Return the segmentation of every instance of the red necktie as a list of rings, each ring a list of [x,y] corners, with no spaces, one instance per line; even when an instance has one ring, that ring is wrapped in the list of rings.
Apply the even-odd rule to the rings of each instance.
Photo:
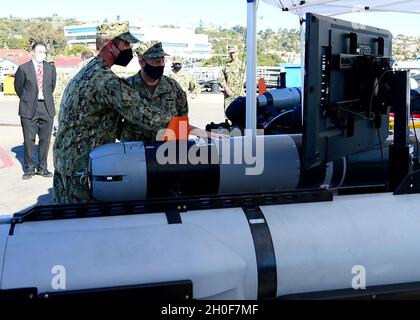
[[[43,93],[43,69],[41,64],[38,65],[37,76],[37,81],[40,94],[41,93]]]

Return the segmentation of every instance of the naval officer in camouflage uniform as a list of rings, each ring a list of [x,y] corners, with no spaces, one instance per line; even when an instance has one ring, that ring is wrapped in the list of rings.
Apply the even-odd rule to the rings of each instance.
[[[224,66],[219,77],[219,82],[224,92],[224,112],[226,109],[233,100],[240,96],[245,96],[244,84],[246,80],[244,63],[239,59],[239,54],[237,46],[229,46],[229,53],[231,61]]]
[[[142,99],[146,101],[145,114],[152,120],[148,123],[149,128],[140,132],[133,127],[133,123],[123,120],[122,141],[138,141],[153,142],[157,140],[162,140],[164,134],[157,135],[161,129],[165,129],[172,117],[179,117],[188,116],[188,104],[186,94],[175,80],[163,75],[165,63],[165,56],[169,56],[164,51],[162,47],[162,43],[157,41],[152,41],[141,44],[136,50],[141,68],[139,73],[127,79],[130,84],[136,89]]]
[[[167,75],[176,80],[187,95],[187,97],[192,99],[196,98],[201,91],[201,86],[195,81],[191,75],[183,71],[182,72],[183,59],[179,56],[174,56],[172,62],[172,71]]]
[[[94,56],[93,52],[89,50],[82,51],[81,57],[82,61],[71,71],[66,73],[62,72],[57,73],[57,83],[56,88],[53,95],[57,114],[59,113],[59,108],[64,91],[67,85],[71,78],[75,76],[78,72],[86,66]]]
[[[87,176],[89,153],[95,148],[102,145],[115,142],[120,122],[122,117],[128,122],[132,123],[133,130],[147,130],[150,119],[144,114],[144,108],[147,103],[127,81],[120,78],[110,70],[111,66],[116,65],[127,66],[133,57],[131,45],[139,41],[129,33],[128,22],[115,22],[101,25],[97,27],[97,47],[99,54],[88,63],[69,83],[64,92],[60,108],[58,133],[54,145],[54,164],[55,168],[54,183],[54,202],[58,204],[88,202],[92,200],[89,190]]]

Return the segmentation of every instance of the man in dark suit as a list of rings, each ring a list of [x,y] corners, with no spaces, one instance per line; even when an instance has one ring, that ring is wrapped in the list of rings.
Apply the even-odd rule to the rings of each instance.
[[[49,148],[55,111],[53,94],[56,84],[56,70],[54,66],[46,62],[46,47],[44,43],[40,42],[35,42],[32,46],[32,52],[33,59],[19,67],[16,73],[14,82],[15,90],[20,99],[19,110],[24,139],[24,161],[25,171],[23,177],[24,181],[30,179],[36,174],[49,178],[53,176],[47,169],[47,159]],[[37,167],[34,159],[35,139],[37,132],[39,137],[38,156],[38,165]]]

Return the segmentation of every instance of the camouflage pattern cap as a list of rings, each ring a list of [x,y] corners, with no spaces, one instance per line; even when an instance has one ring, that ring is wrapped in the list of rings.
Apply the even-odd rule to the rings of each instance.
[[[158,58],[166,56],[170,56],[168,54],[163,51],[162,44],[161,42],[155,40],[142,43],[140,45],[135,51],[139,57],[140,56],[147,58]]]
[[[174,56],[172,60],[172,64],[182,64],[184,60],[181,56]]]
[[[239,51],[238,48],[238,46],[236,45],[232,45],[234,46],[229,46],[228,49],[229,53],[234,53]]]
[[[129,31],[129,24],[128,20],[123,22],[119,22],[105,23],[101,25],[97,26],[97,37],[110,38],[117,38],[117,37],[129,43],[138,43],[139,41],[137,38],[132,35]]]

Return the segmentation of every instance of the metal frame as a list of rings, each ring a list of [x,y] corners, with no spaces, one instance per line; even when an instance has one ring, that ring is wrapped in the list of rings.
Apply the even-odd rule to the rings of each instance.
[[[30,209],[23,213],[17,214],[12,218],[10,235],[13,235],[14,225],[26,222],[59,220],[89,218],[109,216],[117,216],[174,212],[184,212],[198,210],[218,209],[248,207],[255,207],[269,205],[276,205],[298,203],[333,201],[333,194],[329,191],[325,189],[303,189],[286,192],[265,193],[247,194],[237,194],[222,196],[218,195],[185,197],[179,198],[159,198],[141,201],[98,203],[67,205],[63,205],[41,206]]]
[[[125,301],[134,299],[138,301],[145,301],[149,300],[158,301],[166,300],[175,301],[187,301],[193,299],[193,283],[188,279],[183,281],[178,281],[159,283],[125,286],[101,288],[70,291],[61,291],[45,293],[38,293],[37,288],[27,288],[8,290],[0,290],[0,303],[5,302],[61,302],[90,302],[97,301],[103,302],[107,301],[112,303]]]
[[[361,300],[390,299],[394,300],[399,299],[420,299],[420,282],[413,282],[411,283],[407,283],[388,285],[383,285],[368,287],[364,290],[346,289],[308,293],[304,293],[288,295],[278,297],[278,300]]]

